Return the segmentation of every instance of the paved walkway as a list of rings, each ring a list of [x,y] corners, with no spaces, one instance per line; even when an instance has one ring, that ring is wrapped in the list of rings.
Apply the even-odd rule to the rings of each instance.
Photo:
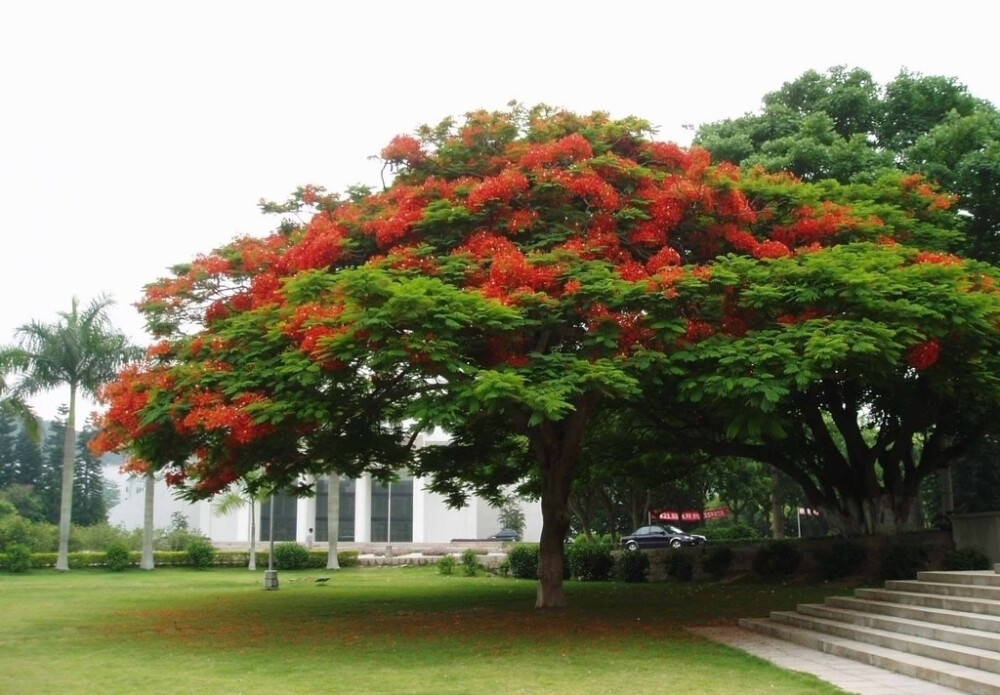
[[[852,660],[828,654],[737,627],[701,627],[688,629],[693,634],[737,648],[770,661],[781,668],[809,673],[846,691],[860,695],[963,695],[961,691],[902,675]]]

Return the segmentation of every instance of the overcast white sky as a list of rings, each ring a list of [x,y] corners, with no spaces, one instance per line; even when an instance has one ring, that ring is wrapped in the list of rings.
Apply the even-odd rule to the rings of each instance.
[[[144,344],[141,320],[132,306],[144,285],[163,275],[168,266],[207,252],[238,235],[265,232],[275,224],[256,211],[259,198],[281,199],[298,185],[313,183],[338,191],[353,183],[378,183],[379,164],[368,160],[395,134],[478,108],[501,108],[510,100],[645,117],[660,127],[660,138],[688,144],[690,133],[681,128],[757,110],[762,96],[805,71],[843,64],[867,69],[882,83],[904,69],[959,78],[976,95],[1000,104],[995,31],[1000,11],[994,2],[958,0],[947,2],[797,2],[716,0],[712,2],[547,1],[271,2],[46,1],[0,3],[0,259],[0,344],[13,341],[15,327],[34,318],[50,322],[78,296],[84,303],[103,292],[117,299],[114,322]],[[69,395],[59,390],[34,400],[39,414],[50,418]]]

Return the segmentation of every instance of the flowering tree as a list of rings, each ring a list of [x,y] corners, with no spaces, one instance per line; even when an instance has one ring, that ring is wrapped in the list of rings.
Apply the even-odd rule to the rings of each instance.
[[[126,370],[104,393],[109,404],[99,448],[130,451],[166,472],[167,480],[193,496],[209,496],[260,467],[275,484],[293,484],[302,473],[384,473],[404,464],[458,502],[471,491],[493,495],[530,475],[540,491],[543,516],[537,606],[562,606],[563,542],[569,526],[568,497],[588,423],[599,407],[619,404],[705,430],[726,415],[720,444],[763,445],[763,435],[790,431],[778,413],[799,390],[833,375],[854,355],[860,366],[913,381],[940,364],[954,321],[880,311],[844,297],[844,311],[859,327],[851,349],[813,355],[807,333],[839,321],[834,290],[825,289],[822,263],[848,287],[857,262],[872,263],[888,276],[926,279],[906,290],[934,289],[933,276],[949,278],[941,292],[979,302],[965,356],[986,360],[999,307],[987,269],[971,266],[944,253],[957,238],[948,199],[916,179],[890,178],[875,186],[807,185],[783,176],[710,165],[707,152],[653,141],[643,120],[515,107],[503,113],[478,112],[392,140],[381,155],[395,182],[379,193],[356,190],[345,200],[308,186],[271,210],[305,214],[304,223],[286,222],[270,237],[239,239],[148,287],[143,307],[150,329],[161,337],[143,367]],[[451,434],[450,443],[412,450],[415,433],[438,425]],[[786,333],[796,337],[770,357],[765,346]],[[798,349],[813,357],[811,366],[795,373]],[[801,292],[794,281],[815,281]]]

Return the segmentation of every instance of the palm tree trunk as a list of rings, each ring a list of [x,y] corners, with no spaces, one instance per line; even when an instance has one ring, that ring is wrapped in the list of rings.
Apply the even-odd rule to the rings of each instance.
[[[155,478],[154,471],[150,470],[145,473],[143,542],[140,568],[144,570],[154,570],[153,538]]]
[[[75,443],[75,401],[77,385],[71,381],[69,407],[64,438],[62,470],[62,482],[59,529],[59,542],[57,560],[55,570],[69,571],[68,559],[70,530],[71,526],[73,483],[74,479]]]
[[[340,481],[339,474],[331,472],[329,478],[327,512],[328,534],[328,554],[327,569],[340,569],[338,555],[339,522],[340,504]]]

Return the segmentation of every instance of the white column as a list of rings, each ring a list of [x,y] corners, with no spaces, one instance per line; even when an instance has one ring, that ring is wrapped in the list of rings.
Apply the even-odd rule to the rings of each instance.
[[[427,542],[426,537],[426,500],[427,492],[424,487],[424,478],[413,477],[413,498],[412,541],[415,543]]]
[[[366,474],[356,481],[355,504],[355,542],[367,543],[371,541],[371,503],[372,481],[370,474]]]

